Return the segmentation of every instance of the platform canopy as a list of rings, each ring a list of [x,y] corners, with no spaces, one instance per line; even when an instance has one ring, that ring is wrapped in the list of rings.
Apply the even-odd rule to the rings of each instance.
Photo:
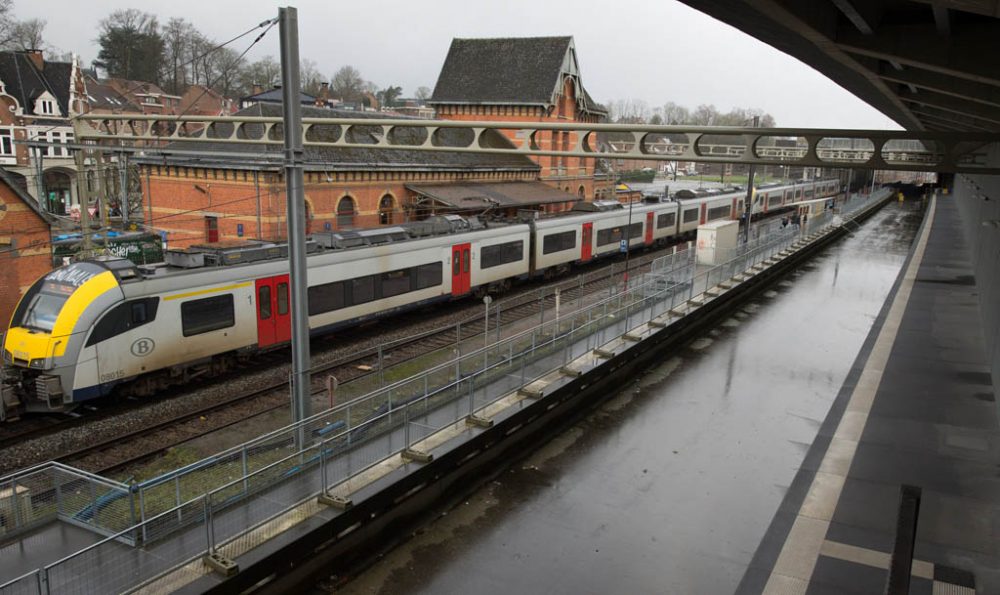
[[[815,68],[910,131],[1000,131],[1000,52],[996,51],[1000,37],[1000,3],[995,0],[686,0],[682,2],[745,32]]]
[[[462,209],[474,209],[494,207],[501,208],[528,208],[557,203],[565,203],[578,200],[577,196],[540,182],[503,182],[499,183],[434,184],[407,184],[407,189],[426,199],[430,199],[437,206]]]

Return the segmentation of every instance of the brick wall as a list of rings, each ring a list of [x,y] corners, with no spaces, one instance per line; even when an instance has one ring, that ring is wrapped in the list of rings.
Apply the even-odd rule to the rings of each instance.
[[[206,218],[212,217],[220,239],[243,239],[283,240],[287,235],[285,186],[282,176],[271,172],[156,166],[144,166],[141,175],[145,196],[144,215],[147,225],[167,232],[169,248],[179,248],[208,241]],[[308,231],[336,230],[377,226],[381,224],[403,222],[406,216],[405,207],[412,199],[405,185],[410,183],[531,181],[537,179],[535,172],[399,172],[360,171],[356,172],[307,172],[305,193],[309,217],[307,223]],[[354,215],[338,214],[338,206],[354,205]]]
[[[597,118],[578,112],[572,81],[567,78],[564,82],[563,94],[559,95],[555,106],[550,110],[537,106],[473,105],[439,105],[436,110],[439,117],[447,120],[472,121],[548,122],[557,123],[580,122],[594,123]],[[589,157],[530,156],[541,168],[541,181],[579,197],[582,189],[583,199],[592,200],[595,194],[594,177],[595,160]],[[535,142],[540,150],[572,150],[580,138],[578,132],[540,131],[535,135]],[[501,132],[517,146],[521,146],[523,139],[517,136],[519,131],[505,130]]]
[[[48,223],[25,203],[4,183],[0,181],[0,321],[5,331],[18,301],[28,287],[52,268],[52,255],[50,229]]]

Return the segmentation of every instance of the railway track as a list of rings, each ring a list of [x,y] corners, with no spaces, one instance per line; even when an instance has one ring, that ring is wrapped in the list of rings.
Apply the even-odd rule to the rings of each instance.
[[[278,381],[187,411],[182,414],[97,440],[60,455],[55,460],[93,472],[108,475],[124,475],[130,469],[161,455],[170,448],[265,413],[288,407],[288,381]],[[397,364],[483,333],[485,328],[481,305],[473,303],[458,307],[458,322],[376,347],[364,349],[312,369],[312,392],[322,392],[327,375],[335,375],[342,384],[376,370],[381,358]],[[506,324],[532,317],[541,318],[554,311],[555,289],[559,287],[564,303],[582,299],[617,282],[624,269],[622,264],[614,261],[596,264],[573,279],[546,283],[543,287],[527,287],[502,300],[491,310],[490,329],[492,333],[497,321]],[[142,401],[135,404],[119,405],[94,413],[87,413],[75,418],[55,418],[47,423],[28,418],[11,425],[18,428],[11,433],[0,432],[0,446],[15,444],[24,440],[42,437],[98,419],[107,419],[142,406]],[[390,320],[397,328],[427,322],[425,313],[406,313],[354,331],[350,335],[381,334],[383,322]],[[661,249],[630,258],[629,270],[635,274],[647,269],[651,262],[666,252]],[[256,368],[269,361],[287,362],[289,351],[285,348],[256,357],[252,365]],[[223,377],[208,381],[207,386],[226,381]],[[455,311],[445,316],[456,316]]]

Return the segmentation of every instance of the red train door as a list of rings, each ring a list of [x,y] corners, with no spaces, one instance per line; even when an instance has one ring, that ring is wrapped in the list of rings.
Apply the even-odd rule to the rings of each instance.
[[[593,223],[591,222],[583,223],[581,237],[581,260],[586,261],[590,260],[592,256],[592,245]]]
[[[452,251],[452,292],[454,296],[460,296],[469,292],[471,288],[471,244],[467,243],[453,246]]]
[[[644,243],[648,246],[651,246],[653,242],[653,235],[654,213],[649,211],[646,216]]]
[[[289,275],[281,275],[269,278],[257,280],[255,286],[257,300],[258,346],[263,347],[289,341],[291,333],[290,328],[290,308]]]
[[[707,203],[702,203],[701,206],[700,220],[700,224],[705,224],[707,221]]]
[[[731,215],[730,219],[734,220],[738,220],[740,215],[737,208],[737,198],[733,198],[732,200]]]

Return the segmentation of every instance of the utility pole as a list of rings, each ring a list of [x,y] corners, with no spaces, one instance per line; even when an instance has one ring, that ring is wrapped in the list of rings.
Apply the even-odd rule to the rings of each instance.
[[[128,221],[128,200],[127,177],[127,166],[128,162],[126,153],[123,150],[119,155],[119,188],[120,194],[119,203],[119,207],[121,214],[122,228],[124,232],[127,229]]]
[[[748,174],[747,191],[745,201],[745,215],[744,238],[744,243],[749,242],[750,232],[750,225],[752,214],[752,210],[753,188],[755,172],[755,166],[751,163],[748,167]],[[753,128],[758,127],[759,121],[759,116],[753,116]]]
[[[303,143],[301,119],[298,30],[297,23],[297,9],[293,7],[279,8],[283,110],[284,150],[284,170],[286,186],[292,320],[291,336],[292,348],[291,399],[293,423],[311,416],[310,387],[310,350],[308,320],[307,271],[305,235]],[[304,435],[300,432],[297,438],[297,447],[304,448]]]

